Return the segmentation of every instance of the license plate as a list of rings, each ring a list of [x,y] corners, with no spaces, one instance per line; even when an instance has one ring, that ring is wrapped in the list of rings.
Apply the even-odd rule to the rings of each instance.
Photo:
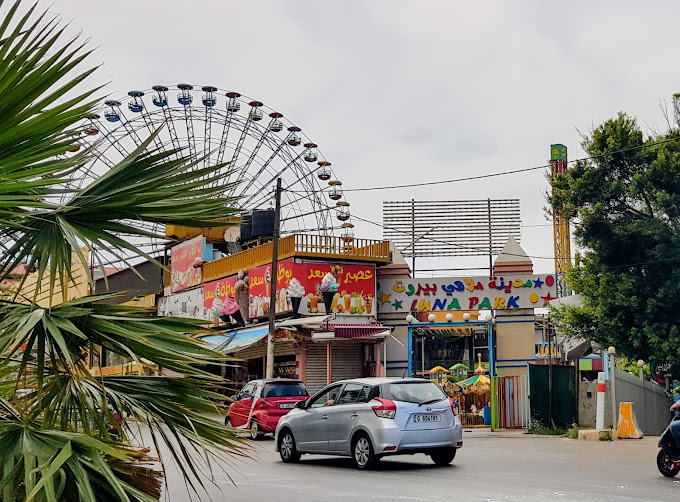
[[[417,414],[415,415],[414,416],[414,423],[440,422],[441,422],[441,415],[437,414]]]
[[[296,403],[295,402],[291,402],[289,403],[280,403],[279,406],[280,409],[293,409]]]

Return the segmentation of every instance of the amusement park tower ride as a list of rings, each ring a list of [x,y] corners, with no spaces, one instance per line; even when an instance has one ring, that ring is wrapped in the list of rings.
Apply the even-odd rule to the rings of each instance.
[[[570,227],[569,222],[563,215],[562,211],[553,207],[554,254],[556,279],[557,285],[557,297],[567,296],[568,292],[564,279],[565,274],[571,265]],[[561,144],[553,144],[551,147],[551,155],[550,159],[551,169],[551,180],[560,174],[566,172],[568,166],[567,161],[567,147]]]

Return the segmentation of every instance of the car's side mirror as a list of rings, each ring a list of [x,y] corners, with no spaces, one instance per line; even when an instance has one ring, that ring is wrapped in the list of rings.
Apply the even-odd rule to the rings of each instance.
[[[233,401],[237,401],[238,399],[238,395],[233,395],[229,398]]]
[[[306,401],[297,401],[294,407],[298,409],[305,409],[306,407]]]

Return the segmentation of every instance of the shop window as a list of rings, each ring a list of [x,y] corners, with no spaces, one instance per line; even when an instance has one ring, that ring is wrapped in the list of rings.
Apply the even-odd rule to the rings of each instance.
[[[279,356],[275,357],[274,370],[274,378],[295,378],[296,374],[296,360],[295,355],[290,355],[286,356]]]

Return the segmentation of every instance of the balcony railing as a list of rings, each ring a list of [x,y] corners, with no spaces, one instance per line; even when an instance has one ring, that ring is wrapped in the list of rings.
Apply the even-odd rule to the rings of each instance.
[[[291,257],[302,257],[318,259],[359,261],[385,264],[390,262],[389,241],[382,241],[356,238],[349,242],[340,237],[300,234],[295,234],[279,239],[279,260]],[[239,270],[252,268],[272,262],[273,244],[268,243],[207,263],[203,265],[203,281],[206,282],[236,274]]]

